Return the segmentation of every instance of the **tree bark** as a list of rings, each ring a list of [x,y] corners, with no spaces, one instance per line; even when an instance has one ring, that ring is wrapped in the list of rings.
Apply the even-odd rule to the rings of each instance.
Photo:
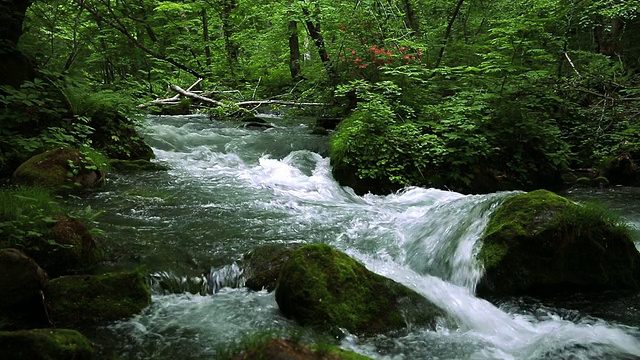
[[[32,2],[31,0],[0,0],[0,85],[6,84],[18,89],[24,81],[34,80],[36,73],[34,66],[22,53],[17,47],[19,39],[23,32],[22,27],[26,11]]]
[[[314,23],[308,8],[303,6],[302,11],[305,18],[305,23],[307,30],[317,49],[319,56],[324,67],[327,72],[328,79],[331,84],[335,83],[335,74],[327,52],[325,42],[321,32],[321,28],[319,20]],[[319,13],[318,5],[316,2],[316,13]]]
[[[207,11],[204,7],[201,11],[202,24],[203,32],[203,37],[205,56],[205,62],[207,67],[207,71],[211,71],[212,60],[211,59],[211,49],[209,44],[210,38],[209,39],[208,19]]]
[[[300,63],[300,51],[298,34],[297,25],[296,21],[288,21],[289,39],[289,66],[291,77],[294,82],[298,81],[300,77],[301,68]]]
[[[458,0],[458,2],[448,24],[446,29],[445,34],[441,48],[436,62],[434,68],[438,68],[443,58],[446,46],[450,37],[453,25],[455,21],[464,2],[464,0]]]

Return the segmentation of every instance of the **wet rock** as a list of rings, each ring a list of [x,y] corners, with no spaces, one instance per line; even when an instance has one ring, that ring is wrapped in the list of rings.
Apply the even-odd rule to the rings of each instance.
[[[626,228],[615,218],[603,210],[577,205],[564,198],[544,190],[540,190],[529,193],[517,195],[506,200],[492,216],[485,231],[479,256],[486,270],[477,290],[480,296],[528,295],[541,296],[570,292],[588,292],[608,290],[638,289],[640,284],[640,254],[634,245]]]
[[[301,324],[328,331],[335,331],[339,328],[358,334],[373,334],[403,329],[412,324],[419,326],[435,326],[436,319],[444,316],[443,311],[414,291],[401,284],[367,270],[365,266],[343,253],[323,244],[305,245],[296,250],[283,265],[276,288],[276,300],[282,313],[286,316],[294,319]]]
[[[51,320],[55,326],[60,327],[79,328],[83,326],[92,325],[128,318],[138,313],[150,304],[150,292],[147,277],[138,271],[133,272],[109,273],[102,275],[86,275],[66,276],[51,280],[45,294]]]
[[[624,153],[612,159],[604,165],[603,174],[614,184],[629,186],[640,186],[640,169],[630,153]]]
[[[263,341],[251,346],[243,351],[239,354],[231,357],[232,360],[251,360],[258,359],[281,360],[366,360],[370,358],[353,352],[341,349],[336,346],[326,346],[321,349],[316,347],[303,344],[287,339],[276,338],[278,339],[270,339]]]
[[[61,147],[34,156],[18,167],[12,177],[13,184],[32,186],[39,186],[57,189],[84,188],[91,188],[100,186],[104,183],[105,175],[102,171],[98,170],[94,164],[76,149]]]
[[[252,290],[258,291],[265,289],[270,292],[274,290],[283,264],[291,255],[294,251],[304,245],[297,243],[291,243],[287,244],[270,244],[261,246],[253,250],[244,256],[243,261],[244,265],[245,285]]]
[[[325,136],[329,134],[328,130],[326,128],[318,126],[317,126],[313,128],[311,132],[312,135],[316,135]]]
[[[35,329],[9,332],[0,332],[0,358],[4,360],[85,360],[94,358],[94,351],[92,343],[85,337],[77,331],[65,329]]]
[[[31,245],[38,250],[30,250],[29,253],[47,272],[52,277],[57,277],[62,275],[75,274],[87,271],[95,267],[101,258],[101,250],[93,238],[88,227],[78,219],[65,216],[53,216],[57,223],[54,223],[50,233],[46,239],[39,239]]]
[[[19,250],[11,248],[0,250],[0,307],[9,307],[13,306],[36,299],[40,299],[40,293],[46,286],[48,281],[48,277],[45,271],[32,259]]]
[[[122,173],[127,173],[143,171],[165,171],[169,169],[167,166],[155,162],[151,162],[147,160],[123,160],[115,159],[109,161],[109,164],[113,170]]]
[[[242,126],[245,128],[260,129],[267,129],[274,128],[274,126],[270,124],[265,122],[260,122],[252,121],[250,122],[244,122]]]

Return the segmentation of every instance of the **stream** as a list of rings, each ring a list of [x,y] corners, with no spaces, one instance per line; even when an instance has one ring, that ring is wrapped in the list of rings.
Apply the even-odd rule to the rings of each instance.
[[[264,131],[239,127],[237,123],[211,120],[204,115],[148,117],[144,137],[156,154],[157,161],[170,167],[166,172],[111,175],[106,187],[82,202],[104,212],[96,225],[105,232],[102,240],[109,260],[101,270],[110,271],[144,266],[155,282],[151,306],[135,317],[98,328],[93,337],[100,350],[100,359],[214,359],[224,348],[247,335],[267,331],[283,333],[302,331],[294,322],[280,315],[273,293],[251,291],[243,286],[241,256],[259,245],[277,243],[327,243],[357,259],[373,271],[407,285],[447,311],[452,321],[432,330],[412,326],[407,333],[369,337],[345,336],[339,346],[378,359],[640,359],[640,299],[636,294],[611,299],[605,294],[591,297],[579,296],[544,302],[528,298],[514,298],[495,305],[474,296],[474,288],[483,271],[475,259],[479,239],[493,210],[514,192],[474,195],[414,187],[387,196],[359,195],[333,180],[328,157],[327,137],[311,135],[312,120],[267,118],[276,127]],[[607,190],[574,190],[565,195],[578,202],[598,200],[625,218],[632,227],[636,241],[640,241],[640,190],[614,188]]]

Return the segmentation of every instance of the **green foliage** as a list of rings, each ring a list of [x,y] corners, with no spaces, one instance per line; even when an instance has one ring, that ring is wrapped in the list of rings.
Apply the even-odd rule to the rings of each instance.
[[[33,239],[45,239],[50,231],[51,225],[56,222],[53,216],[60,215],[64,212],[62,208],[48,190],[42,188],[26,187],[17,187],[13,188],[4,188],[0,189],[0,228],[0,247],[12,247],[25,248],[30,246]],[[46,240],[49,244],[56,245],[53,240]]]
[[[6,187],[0,188],[0,248],[16,247],[34,251],[41,250],[39,244],[45,244],[50,245],[54,248],[64,246],[51,239],[50,235],[51,229],[56,222],[56,216],[68,216],[79,220],[87,224],[93,223],[95,219],[104,212],[96,211],[89,207],[77,209],[62,202],[60,197],[52,195],[49,189],[37,187],[20,187]],[[95,235],[101,235],[102,231],[94,228],[89,231]]]
[[[25,82],[18,90],[7,86],[0,86],[0,108],[4,111],[0,111],[0,167],[4,168],[6,165],[11,171],[11,166],[23,161],[37,151],[59,146],[72,146],[77,147],[90,144],[89,136],[93,130],[89,125],[87,117],[75,117],[71,116],[66,100],[58,84],[53,80],[36,78],[33,82]]]

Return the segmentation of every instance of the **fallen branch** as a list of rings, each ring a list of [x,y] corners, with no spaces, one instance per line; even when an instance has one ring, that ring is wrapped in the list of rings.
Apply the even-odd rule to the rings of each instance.
[[[305,102],[286,101],[278,100],[263,100],[261,101],[253,100],[251,101],[245,101],[236,103],[237,106],[241,107],[245,106],[258,105],[268,105],[273,104],[278,105],[301,106],[324,106],[329,105],[325,103]]]
[[[326,106],[329,104],[323,103],[290,101],[280,100],[257,100],[243,101],[232,103],[225,103],[205,96],[200,94],[207,93],[213,93],[211,92],[189,91],[203,79],[199,79],[186,90],[175,84],[170,84],[169,88],[177,93],[176,95],[170,98],[161,99],[157,99],[150,102],[138,105],[138,107],[146,107],[154,105],[165,106],[179,104],[179,98],[182,96],[198,100],[205,103],[221,107],[253,107],[253,110],[264,105],[275,105],[296,106],[300,107],[305,106]],[[220,91],[217,93],[240,92],[237,90],[232,90],[230,91]]]

